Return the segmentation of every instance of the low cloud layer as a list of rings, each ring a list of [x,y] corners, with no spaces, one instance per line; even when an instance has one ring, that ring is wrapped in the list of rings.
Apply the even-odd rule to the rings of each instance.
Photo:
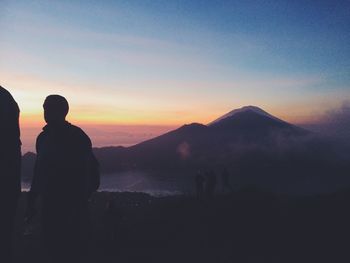
[[[329,110],[324,113],[315,123],[311,124],[305,125],[305,127],[316,132],[320,133],[324,135],[331,136],[340,139],[350,139],[350,101],[344,101],[340,107]]]

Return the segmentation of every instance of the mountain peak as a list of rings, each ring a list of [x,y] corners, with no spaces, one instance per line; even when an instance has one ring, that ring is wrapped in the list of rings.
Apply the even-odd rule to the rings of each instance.
[[[262,109],[256,106],[248,105],[250,106],[246,106],[236,109],[235,109],[220,117],[212,122],[208,124],[210,126],[219,122],[223,120],[233,116],[239,113],[248,112],[253,112],[260,115],[271,118],[272,119],[280,122],[284,122],[283,121],[272,115],[268,113]]]

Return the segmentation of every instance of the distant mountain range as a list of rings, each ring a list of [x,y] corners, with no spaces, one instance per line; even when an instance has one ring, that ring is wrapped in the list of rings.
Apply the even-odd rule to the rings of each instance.
[[[344,170],[342,165],[333,167],[339,160],[331,146],[311,132],[281,120],[255,106],[247,106],[232,111],[215,120],[207,125],[196,123],[189,124],[157,137],[130,147],[115,147],[95,148],[94,151],[100,162],[103,173],[110,173],[127,170],[174,171],[193,173],[199,169],[211,169],[219,171],[225,166],[233,173],[237,175],[236,179],[241,183],[262,185],[272,188],[288,188],[302,181],[307,184],[313,176],[318,176],[318,184],[328,184],[328,177],[331,172],[335,176],[341,176]],[[32,153],[28,153],[23,156],[23,175],[25,179],[30,177],[35,155]],[[316,185],[310,185],[311,189]]]
[[[269,148],[287,140],[294,140],[309,135],[310,132],[283,121],[275,117],[256,107],[248,106],[231,112],[221,117],[207,125],[196,123],[189,124],[155,138],[146,141],[127,148],[121,147],[115,147],[95,149],[96,154],[101,161],[102,165],[106,171],[112,171],[116,169],[143,169],[147,168],[154,169],[175,169],[209,167],[220,163],[224,163],[245,151],[255,148],[267,147]]]

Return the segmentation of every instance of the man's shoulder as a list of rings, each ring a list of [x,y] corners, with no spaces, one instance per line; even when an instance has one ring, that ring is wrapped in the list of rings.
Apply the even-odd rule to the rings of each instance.
[[[15,103],[15,101],[13,97],[9,91],[4,88],[0,86],[0,99],[2,103]]]
[[[0,87],[0,96],[12,97],[9,91],[4,88],[1,86]]]
[[[45,131],[41,131],[37,137],[37,141],[39,141],[43,139],[46,135]]]
[[[84,131],[83,129],[75,125],[71,124],[70,124],[69,128],[71,132],[72,133],[74,138],[82,140],[87,143],[90,144],[91,144],[91,141],[89,137]]]
[[[71,124],[70,123],[69,128],[71,131],[73,133],[79,136],[87,136],[87,135],[82,128],[79,127],[75,125]]]
[[[17,104],[10,92],[4,88],[0,86],[0,105],[7,107],[10,109],[16,109],[14,110],[19,111],[18,105]]]

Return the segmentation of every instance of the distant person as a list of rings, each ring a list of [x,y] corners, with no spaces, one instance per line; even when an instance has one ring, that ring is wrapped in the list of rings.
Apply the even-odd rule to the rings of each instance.
[[[31,187],[28,200],[27,215],[29,219],[35,214],[35,200],[40,194],[42,202],[42,225],[45,245],[51,262],[82,262],[86,252],[88,224],[88,200],[91,194],[99,188],[99,181],[98,163],[92,152],[92,145],[88,136],[79,128],[71,124],[65,120],[69,110],[68,102],[64,97],[57,95],[49,95],[44,102],[44,117],[47,124],[37,138],[36,147],[37,155]]]
[[[204,193],[204,185],[205,179],[201,171],[199,170],[196,175],[195,177],[196,193],[198,199],[201,199],[203,197]]]
[[[117,241],[118,235],[120,236],[121,234],[121,226],[123,219],[123,213],[122,208],[119,204],[118,206],[117,203],[115,199],[111,199],[107,201],[105,211],[106,229],[107,235],[107,239],[113,242]]]
[[[223,193],[232,193],[233,191],[233,189],[230,183],[230,174],[227,168],[226,167],[222,169],[221,176],[221,180]]]
[[[11,95],[7,90],[0,86],[0,122],[1,126],[0,131],[0,210],[0,262],[12,262],[12,237],[17,203],[20,192],[20,177],[21,155],[21,147],[19,123],[19,107]]]
[[[206,172],[205,189],[205,194],[207,198],[212,198],[214,195],[217,182],[217,180],[216,175],[214,171],[210,169]]]

